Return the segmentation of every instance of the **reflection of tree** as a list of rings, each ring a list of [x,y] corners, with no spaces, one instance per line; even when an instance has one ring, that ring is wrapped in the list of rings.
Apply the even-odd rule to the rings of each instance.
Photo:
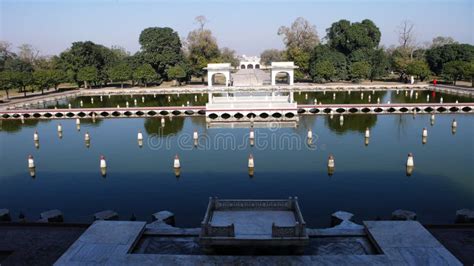
[[[23,125],[21,121],[22,120],[0,120],[0,131],[4,131],[7,132],[12,133],[20,131],[23,126],[28,127],[35,127],[39,122],[40,121],[36,119],[32,119],[30,120],[25,120]]]
[[[362,104],[369,103],[368,98],[370,94],[371,99],[370,103],[376,103],[378,97],[382,101],[384,97],[387,93],[386,91],[375,91],[372,95],[372,91],[364,91],[363,99],[361,99],[361,92],[352,91],[350,96],[348,92],[340,92],[327,91],[325,95],[323,92],[309,92],[295,93],[294,97],[296,102],[300,104],[313,104],[315,99],[317,99],[318,103],[322,102],[322,104]],[[337,94],[336,95],[336,100],[333,99],[333,93]],[[306,100],[305,94],[309,97]]]
[[[184,125],[184,118],[180,117],[174,117],[171,122],[169,119],[166,119],[164,128],[161,125],[161,118],[147,118],[146,117],[144,126],[147,133],[150,134],[158,134],[162,136],[168,136],[166,135],[176,134],[181,131]]]
[[[67,109],[70,102],[72,108],[81,108],[80,102],[83,102],[82,108],[103,108],[120,106],[125,108],[128,101],[130,107],[135,107],[135,99],[138,107],[165,106],[180,106],[190,104],[188,105],[201,106],[207,104],[207,94],[180,94],[182,95],[172,94],[167,95],[159,94],[154,95],[114,95],[109,98],[108,96],[103,96],[100,102],[100,96],[80,96],[73,99],[56,101],[52,101],[46,104],[38,106],[41,108],[48,108],[52,109],[56,106],[59,108]],[[94,103],[91,103],[91,98],[94,98]],[[146,100],[142,103],[142,96]],[[170,97],[170,101],[168,101],[168,96]]]
[[[339,115],[334,115],[333,119],[330,119],[328,115],[326,118],[326,124],[330,130],[339,134],[342,134],[349,131],[354,131],[364,133],[367,127],[370,128],[374,127],[377,121],[377,115],[365,114],[358,114],[354,115],[344,115],[344,122],[342,126],[340,124]]]

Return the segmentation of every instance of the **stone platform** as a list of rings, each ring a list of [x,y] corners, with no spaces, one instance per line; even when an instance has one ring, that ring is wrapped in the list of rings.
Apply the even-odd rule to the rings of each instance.
[[[364,222],[365,231],[371,242],[380,254],[353,249],[353,253],[342,253],[327,252],[334,243],[324,244],[328,236],[318,237],[314,233],[311,237],[311,241],[320,242],[314,247],[320,252],[311,252],[307,255],[295,256],[276,255],[271,256],[241,255],[203,255],[196,249],[195,242],[188,242],[188,248],[195,251],[194,255],[176,254],[169,253],[165,254],[141,254],[131,253],[136,243],[140,241],[145,227],[145,222],[97,221],[82,235],[54,265],[193,265],[276,265],[313,265],[317,264],[332,265],[463,265],[417,221],[370,221]],[[193,241],[185,237],[181,237],[181,241]],[[155,235],[160,231],[154,231]],[[317,232],[312,229],[307,230]]]

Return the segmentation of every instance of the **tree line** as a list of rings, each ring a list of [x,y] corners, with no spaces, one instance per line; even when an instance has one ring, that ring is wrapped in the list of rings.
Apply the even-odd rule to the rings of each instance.
[[[326,31],[326,36],[321,40],[318,35],[315,27],[303,18],[297,18],[289,27],[283,26],[279,28],[278,34],[282,36],[285,46],[285,50],[270,49],[263,51],[261,55],[262,63],[269,65],[273,61],[293,61],[300,67],[295,73],[295,79],[317,82],[345,81],[350,80],[356,82],[366,79],[371,81],[388,77],[392,73],[397,75],[399,81],[409,82],[409,76],[414,76],[421,81],[425,81],[431,76],[437,76],[455,84],[460,79],[469,80],[474,84],[474,46],[469,44],[460,44],[449,37],[436,37],[429,43],[420,44],[416,41],[415,26],[412,22],[406,20],[401,23],[397,29],[399,40],[399,45],[386,48],[380,45],[381,33],[375,23],[368,19],[357,22],[352,22],[342,19],[332,24]]]
[[[177,32],[168,27],[152,27],[144,29],[139,36],[140,50],[132,55],[123,48],[118,46],[107,47],[90,41],[73,42],[71,47],[59,54],[51,57],[40,56],[38,50],[27,44],[20,46],[17,53],[12,52],[11,45],[6,42],[0,42],[0,87],[6,91],[7,97],[10,90],[16,89],[24,94],[36,90],[43,92],[52,88],[57,89],[61,83],[71,83],[86,88],[119,84],[122,88],[125,83],[142,86],[174,80],[179,83],[188,82],[194,77],[204,82],[205,73],[203,69],[209,63],[229,62],[236,67],[239,61],[232,49],[219,47],[212,31],[206,28],[207,20],[204,16],[198,16],[195,20],[197,27],[189,33],[185,39],[181,40]],[[396,73],[400,81],[407,81],[411,75],[422,81],[434,74],[454,83],[459,80],[473,80],[474,45],[460,44],[448,37],[437,37],[429,44],[419,45],[416,41],[413,24],[408,21],[402,22],[398,30],[400,45],[387,48],[380,46],[381,33],[378,27],[369,19],[356,22],[341,20],[334,23],[326,30],[326,36],[320,40],[315,27],[303,18],[298,18],[289,26],[281,26],[276,33],[281,36],[285,46],[284,50],[270,49],[264,51],[261,55],[262,64],[270,65],[272,61],[293,61],[300,67],[295,73],[296,80],[308,80],[316,82],[326,82],[351,80],[357,82],[365,79],[374,80],[386,77],[391,73]]]
[[[144,29],[139,36],[140,50],[132,55],[120,46],[114,46],[110,48],[90,41],[72,43],[71,47],[59,54],[51,57],[39,57],[39,52],[30,45],[20,45],[18,53],[12,52],[11,45],[6,42],[0,42],[0,87],[6,91],[7,97],[9,91],[15,89],[25,94],[29,91],[40,90],[43,94],[46,89],[54,88],[57,90],[60,83],[72,83],[85,88],[110,85],[111,83],[118,84],[122,87],[126,83],[131,81],[132,85],[148,86],[150,84],[159,84],[164,81],[170,81],[175,80],[179,83],[190,81],[192,77],[200,78],[204,81],[204,67],[211,62],[231,62],[235,67],[239,64],[234,51],[226,47],[220,48],[210,30],[205,28],[207,21],[205,17],[200,16],[195,19],[199,27],[189,33],[183,42],[176,31],[168,27],[152,27]]]

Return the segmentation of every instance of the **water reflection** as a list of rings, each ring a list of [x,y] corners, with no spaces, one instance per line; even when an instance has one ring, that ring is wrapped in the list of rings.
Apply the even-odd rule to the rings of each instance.
[[[299,104],[366,104],[370,103],[374,104],[379,103],[424,103],[428,102],[433,103],[446,102],[444,103],[465,102],[472,102],[473,98],[469,97],[443,93],[426,90],[422,91],[405,90],[403,91],[390,90],[386,91],[354,91],[349,93],[348,91],[345,92],[341,91],[328,93],[320,92],[299,92],[294,94],[295,101]]]
[[[193,94],[147,95],[132,95],[113,95],[108,97],[98,96],[82,96],[58,100],[48,101],[35,105],[30,105],[29,108],[51,109],[54,108],[97,108],[114,107],[118,106],[123,107],[128,107],[132,106],[137,107],[160,106],[202,106],[206,104],[208,99],[206,94]]]
[[[22,127],[36,127],[40,120],[36,119],[26,120],[25,119],[23,124],[21,120],[4,120],[0,119],[0,132],[2,131],[10,133],[14,133],[20,131]],[[41,122],[48,122],[51,120],[44,120]]]
[[[177,118],[173,119],[170,115],[168,122],[166,122],[166,119],[162,117],[163,118],[146,118],[145,120],[144,127],[147,133],[147,134],[151,135],[153,134],[157,134],[161,136],[166,136],[174,134],[176,134],[182,130],[184,125],[184,119],[180,118]]]
[[[144,127],[147,122],[153,133],[160,134],[161,118],[117,118],[103,119],[100,128],[95,124],[87,124],[81,119],[81,132],[75,131],[75,119],[63,119],[54,121],[38,120],[35,128],[25,124],[22,131],[12,134],[4,130],[0,134],[0,142],[2,149],[0,164],[0,203],[17,213],[23,209],[30,218],[46,209],[61,208],[71,222],[90,222],[87,217],[103,208],[114,209],[125,217],[135,212],[137,219],[147,219],[156,209],[156,202],[180,215],[180,226],[198,226],[209,195],[231,198],[279,198],[289,195],[299,195],[309,225],[324,226],[325,217],[343,207],[357,213],[361,220],[390,214],[393,210],[407,206],[420,211],[424,222],[445,222],[459,206],[468,206],[474,199],[472,178],[473,116],[466,114],[437,114],[434,126],[430,127],[430,115],[419,114],[414,121],[410,115],[363,115],[344,115],[343,130],[357,132],[353,134],[336,134],[334,128],[340,127],[337,113],[333,122],[327,116],[303,115],[298,128],[255,128],[255,147],[248,146],[250,128],[232,128],[206,129],[204,117],[174,117],[171,122],[167,116],[164,130],[169,130],[178,137],[165,138],[169,146],[158,151],[148,148],[149,132]],[[235,140],[236,146],[213,145],[223,136]],[[26,163],[27,154],[32,154],[37,161],[36,170],[31,172]],[[37,151],[31,142],[35,129],[40,133],[41,149]],[[107,171],[98,170],[100,154],[107,155]],[[416,168],[406,165],[408,151],[416,155]],[[143,133],[144,149],[138,149],[135,140],[140,129]],[[420,139],[423,127],[428,128],[429,141],[423,146]],[[328,164],[329,153],[338,159],[338,172]],[[313,134],[313,145],[319,147],[313,150],[305,145],[310,129]],[[62,123],[65,138],[59,141],[57,135],[57,123]],[[175,154],[179,154],[182,168],[174,169],[172,162]],[[245,164],[250,154],[257,160],[253,169]],[[85,146],[85,133],[95,140],[88,150]],[[199,148],[193,148],[193,131],[198,131]],[[189,149],[180,148],[179,138],[187,134],[186,144]],[[370,145],[366,147],[364,130],[370,129]],[[451,135],[454,117],[458,123],[456,136]],[[19,124],[14,120],[5,120],[3,126],[13,123]],[[283,140],[283,145],[273,145],[273,140]],[[311,206],[320,206],[316,212],[311,212]],[[98,175],[107,174],[107,183]],[[133,196],[136,191],[140,191],[140,197]],[[359,125],[354,128],[351,124],[356,121]],[[183,176],[176,183],[175,176]],[[266,140],[268,145],[262,145],[261,140]],[[433,205],[437,206],[436,212],[431,209]],[[30,179],[31,174],[39,178]]]
[[[330,118],[325,120],[325,123],[331,131],[335,132],[338,134],[343,134],[352,131],[363,133],[369,128],[369,129],[375,126],[377,122],[377,115],[373,114],[356,114],[352,115],[347,115],[347,120],[341,115],[338,119]]]

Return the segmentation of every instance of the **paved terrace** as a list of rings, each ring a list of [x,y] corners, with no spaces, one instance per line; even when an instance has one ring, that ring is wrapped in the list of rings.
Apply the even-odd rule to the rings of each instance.
[[[353,255],[355,254],[335,255],[268,256],[248,256],[230,255],[226,256],[214,255],[144,254],[132,253],[136,245],[147,230],[145,222],[96,221],[59,259],[54,265],[189,265],[284,265],[312,265],[316,264],[335,265],[462,265],[460,261],[455,257],[418,222],[414,221],[368,221],[364,222],[365,233],[378,250],[378,254]],[[188,230],[180,233],[196,234],[198,230]],[[178,233],[176,228],[174,234]]]

